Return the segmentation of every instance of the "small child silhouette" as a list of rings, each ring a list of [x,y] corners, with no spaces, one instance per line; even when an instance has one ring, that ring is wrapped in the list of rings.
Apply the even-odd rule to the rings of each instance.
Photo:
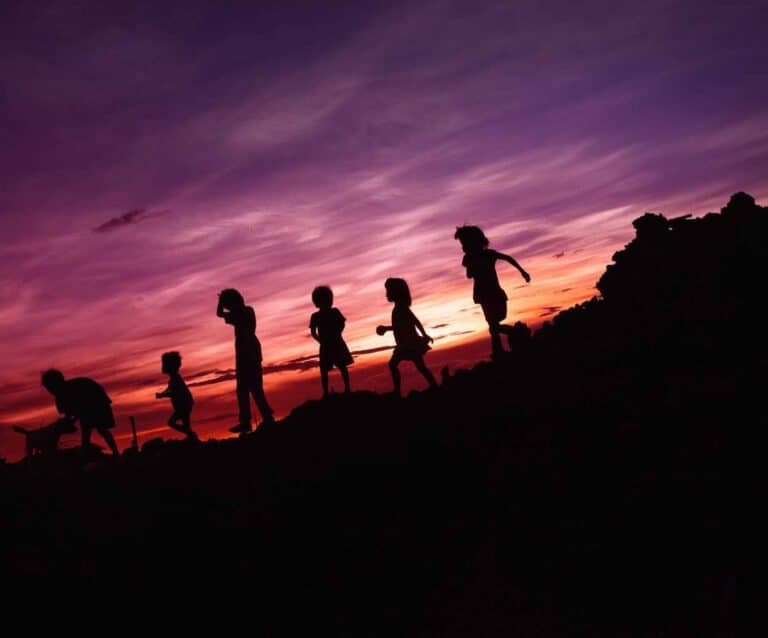
[[[399,363],[404,360],[410,360],[429,383],[430,387],[434,388],[438,385],[433,375],[424,363],[423,356],[430,348],[429,343],[434,341],[425,331],[421,323],[411,310],[411,295],[406,281],[399,278],[388,278],[385,283],[386,294],[387,300],[394,303],[391,326],[380,325],[376,327],[377,335],[383,335],[388,331],[393,331],[396,345],[389,363],[394,385],[394,393],[399,397],[401,392],[401,377],[399,369]]]
[[[481,306],[491,334],[492,348],[492,358],[497,359],[503,351],[500,333],[506,333],[508,340],[513,331],[512,327],[500,324],[507,317],[507,295],[500,285],[494,264],[498,260],[506,261],[519,270],[526,282],[530,282],[530,275],[510,256],[488,248],[490,242],[479,227],[466,225],[457,228],[454,236],[460,243],[465,254],[462,263],[466,270],[467,278],[474,279],[473,300]]]
[[[163,391],[155,394],[157,399],[170,398],[174,410],[167,423],[172,428],[186,435],[188,440],[198,440],[197,434],[191,429],[191,412],[194,402],[192,395],[190,391],[179,372],[182,360],[180,354],[174,350],[163,354],[161,358],[162,372],[168,375],[169,381],[167,388]]]
[[[229,429],[233,433],[246,433],[252,430],[251,417],[250,396],[251,394],[260,411],[263,423],[274,423],[273,412],[267,401],[263,387],[262,352],[260,342],[255,334],[256,324],[255,312],[251,306],[247,306],[241,293],[235,289],[225,289],[219,295],[217,314],[229,324],[234,326],[236,359],[236,390],[239,408],[239,424]]]
[[[116,425],[111,406],[112,401],[102,386],[89,378],[83,376],[67,380],[59,370],[51,369],[42,374],[41,383],[54,396],[57,410],[71,422],[79,419],[81,432],[81,449],[84,454],[89,454],[91,446],[91,434],[94,429],[100,433],[116,458],[119,454],[114,437],[110,431]]]
[[[353,364],[353,359],[342,336],[346,319],[338,309],[333,306],[333,292],[328,286],[319,286],[312,291],[312,301],[319,310],[311,315],[310,324],[311,336],[320,343],[319,356],[323,397],[328,397],[328,373],[334,366],[338,368],[343,380],[345,393],[350,393],[350,381],[347,366]]]

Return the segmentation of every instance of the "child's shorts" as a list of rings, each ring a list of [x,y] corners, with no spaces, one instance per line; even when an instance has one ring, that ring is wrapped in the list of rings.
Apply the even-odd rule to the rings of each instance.
[[[499,323],[507,317],[507,299],[499,296],[498,298],[481,302],[481,306],[486,320],[489,324],[494,324]]]

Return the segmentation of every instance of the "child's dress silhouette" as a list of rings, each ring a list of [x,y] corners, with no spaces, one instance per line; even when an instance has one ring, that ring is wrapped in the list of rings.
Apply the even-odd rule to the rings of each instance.
[[[319,354],[320,368],[324,371],[329,371],[334,367],[343,368],[353,363],[353,358],[342,336],[342,332],[346,321],[341,312],[334,307],[319,310],[311,315],[310,328],[316,330],[320,343]]]
[[[496,261],[503,258],[499,252],[485,247],[484,249],[465,255],[461,263],[466,269],[467,275],[473,279],[473,300],[482,306],[484,316],[489,323],[497,323],[505,319],[507,315],[507,294],[500,285],[495,266]]]
[[[396,346],[393,352],[393,357],[403,360],[412,360],[422,356],[431,349],[427,339],[418,333],[416,327],[417,319],[409,307],[403,304],[395,304],[391,317],[392,325]]]

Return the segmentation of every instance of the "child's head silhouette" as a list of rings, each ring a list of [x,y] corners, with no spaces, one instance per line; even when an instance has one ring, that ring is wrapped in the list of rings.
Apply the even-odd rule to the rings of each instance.
[[[388,301],[409,306],[411,305],[411,295],[407,284],[405,280],[401,278],[388,278],[385,282],[385,287]]]
[[[55,395],[60,388],[64,385],[65,381],[64,375],[58,370],[54,369],[50,369],[42,373],[41,378],[41,383],[50,393]]]
[[[315,306],[320,309],[327,309],[332,307],[333,303],[333,293],[330,287],[326,286],[317,286],[312,293],[312,300]]]
[[[178,372],[181,366],[182,359],[180,353],[176,351],[170,351],[162,354],[161,360],[162,362],[162,373],[169,374]]]
[[[457,228],[454,237],[454,238],[460,241],[464,252],[474,252],[479,251],[488,247],[489,241],[482,230],[478,226],[465,225]]]
[[[223,290],[220,294],[220,299],[223,306],[228,309],[235,309],[245,307],[245,302],[243,296],[238,290],[230,288]]]

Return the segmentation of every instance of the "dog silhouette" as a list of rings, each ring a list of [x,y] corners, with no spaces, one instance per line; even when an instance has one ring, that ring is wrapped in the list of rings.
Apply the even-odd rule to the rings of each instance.
[[[62,435],[78,431],[72,420],[65,418],[61,418],[51,424],[34,429],[29,429],[18,426],[13,426],[13,430],[26,436],[26,452],[27,456],[32,456],[36,454],[54,454],[58,449],[58,444]]]

